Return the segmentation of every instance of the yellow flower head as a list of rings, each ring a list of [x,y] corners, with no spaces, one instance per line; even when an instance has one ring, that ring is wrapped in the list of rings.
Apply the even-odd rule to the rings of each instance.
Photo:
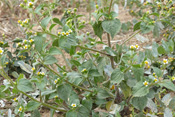
[[[35,41],[32,39],[29,40],[30,44],[31,43]]]
[[[40,75],[41,73],[42,72],[37,72],[37,75]]]
[[[65,36],[67,34],[64,32],[62,32],[62,36]]]
[[[84,73],[87,72],[87,69],[84,69],[80,72]]]
[[[137,43],[135,46],[136,49],[139,49],[139,45]]]
[[[58,81],[59,80],[54,80],[54,84],[56,84]]]
[[[64,75],[66,75],[66,72],[61,73]]]
[[[22,48],[27,49],[28,49],[28,45],[26,45]]]
[[[44,76],[46,74],[44,72],[40,72],[42,73],[40,74]]]
[[[67,31],[70,33],[72,33],[72,30],[70,29]]]
[[[156,78],[154,78],[154,82],[158,82],[158,79]]]
[[[66,32],[65,35],[68,36],[69,36],[69,32]]]
[[[153,73],[153,77],[154,76],[157,74]]]
[[[60,33],[62,32],[58,32],[58,35],[62,34]]]
[[[145,65],[148,65],[150,63],[147,61],[148,60],[144,61]]]
[[[56,98],[58,98],[58,96],[53,97]]]
[[[20,105],[20,109],[19,107],[18,112],[22,112],[22,107]]]
[[[16,102],[17,100],[17,98],[15,98],[12,100]]]
[[[2,41],[0,41],[0,44],[4,44],[4,42]]]
[[[9,62],[5,62],[6,66],[8,63]]]
[[[73,103],[70,105],[75,108],[77,106],[75,105],[77,104]]]
[[[174,82],[175,81],[175,77],[174,76],[171,78]]]
[[[23,22],[20,20],[18,20],[18,23],[21,24]]]
[[[34,6],[33,5],[33,2],[29,2],[28,5],[30,7]]]
[[[171,62],[175,59],[173,57],[169,57],[168,60],[168,62]]]
[[[32,71],[35,71],[35,68],[33,66]]]
[[[2,55],[4,51],[3,48],[0,47],[0,55]]]
[[[167,59],[163,59],[163,64],[168,64],[168,60]]]
[[[18,44],[17,42],[17,46],[20,46],[21,45],[20,41]]]
[[[142,83],[144,84],[143,85],[147,87],[149,83],[146,81]]]
[[[133,45],[131,45],[130,48],[132,50],[134,50],[136,47]]]
[[[156,74],[154,77],[157,78]]]
[[[26,44],[28,41],[29,40],[22,40],[24,41],[22,42]]]

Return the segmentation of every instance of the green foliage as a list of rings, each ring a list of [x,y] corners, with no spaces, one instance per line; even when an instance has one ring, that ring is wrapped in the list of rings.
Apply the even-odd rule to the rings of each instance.
[[[117,13],[112,11],[113,3],[108,7],[109,1],[106,0],[101,3],[98,1],[99,6],[94,7],[94,1],[90,1],[90,6],[96,10],[93,14],[95,20],[89,23],[92,27],[94,32],[90,31],[85,33],[82,29],[86,27],[86,22],[81,20],[84,15],[78,15],[77,8],[71,9],[66,9],[61,18],[53,18],[52,13],[54,9],[58,7],[59,2],[52,3],[46,2],[36,4],[37,2],[27,5],[29,1],[25,0],[22,7],[29,11],[32,17],[23,21],[17,21],[25,34],[24,38],[17,38],[13,40],[13,44],[14,52],[10,52],[8,48],[10,44],[5,39],[3,35],[3,41],[0,41],[0,75],[6,79],[0,87],[0,99],[13,100],[16,109],[12,109],[16,116],[25,116],[25,113],[31,112],[31,117],[40,117],[39,110],[43,105],[51,109],[51,116],[56,111],[62,112],[67,117],[79,117],[118,116],[133,116],[135,117],[155,115],[159,116],[160,113],[164,113],[164,116],[173,116],[175,101],[173,94],[175,90],[174,80],[175,82],[174,67],[175,62],[174,47],[174,24],[173,16],[174,8],[171,7],[172,4],[170,0],[165,6],[161,3],[151,2],[153,3],[146,2],[142,4],[137,0],[129,0],[130,14],[138,18],[133,23],[133,30],[137,32],[122,44],[111,45],[109,35],[114,39],[117,34],[122,31],[126,33],[132,26],[130,22],[122,23],[117,17]],[[160,37],[164,30],[166,30],[164,37],[160,43],[153,43],[150,49],[139,50],[139,45],[132,45],[129,47],[124,44],[140,32],[144,34],[152,32],[155,37]],[[108,44],[103,39],[103,33],[108,33]],[[138,13],[132,9],[134,6],[139,8]],[[35,26],[41,27],[41,30],[35,30]],[[104,49],[99,49],[99,44],[103,45]],[[151,10],[145,13],[145,8]],[[127,115],[123,114],[130,113]]]

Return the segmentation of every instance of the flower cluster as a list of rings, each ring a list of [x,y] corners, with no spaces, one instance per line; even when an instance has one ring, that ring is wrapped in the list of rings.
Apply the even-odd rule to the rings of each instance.
[[[17,43],[17,47],[22,47],[24,49],[28,49],[30,46],[30,44],[33,44],[34,40],[32,39],[28,40],[23,40],[22,44],[21,42]]]
[[[70,29],[66,32],[58,32],[58,35],[67,36],[69,36],[72,32],[72,30]]]
[[[60,79],[61,78],[56,78],[58,79],[54,80],[54,84],[58,84],[57,83]]]
[[[133,50],[139,49],[139,45],[137,44],[136,45],[132,45],[131,44],[130,49]]]
[[[29,21],[29,19],[26,19],[22,21],[20,20],[18,20],[18,24],[19,23],[21,27],[25,27],[25,25],[28,25]]]
[[[37,72],[37,75],[40,76],[45,76],[45,73],[43,72]]]
[[[0,45],[1,43],[3,46],[4,42],[2,41],[0,41]]]
[[[146,60],[145,62],[144,60],[145,66],[146,69],[150,69],[150,64],[149,66],[150,63]]]

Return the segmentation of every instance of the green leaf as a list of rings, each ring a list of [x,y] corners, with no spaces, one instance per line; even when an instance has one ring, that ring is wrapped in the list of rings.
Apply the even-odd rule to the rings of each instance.
[[[172,110],[168,109],[170,108],[165,108],[164,113],[164,117],[173,117]]]
[[[166,87],[168,89],[173,90],[171,91],[175,91],[175,85],[169,80],[163,80],[163,82],[158,84],[161,85],[159,86]]]
[[[123,79],[124,81],[124,73],[120,71],[121,70],[117,68],[117,69],[114,70],[111,75],[111,82],[115,84],[115,83],[119,84]]]
[[[66,113],[66,117],[78,117],[78,113],[74,110],[71,110]]]
[[[82,105],[88,109],[90,111],[91,111],[93,102],[94,101],[90,100],[86,99],[88,100],[82,100]]]
[[[162,77],[162,72],[159,68],[155,67],[153,67],[153,71],[155,72],[158,77]]]
[[[165,54],[166,52],[162,45],[157,48],[159,54]]]
[[[142,82],[138,82],[133,88],[133,97],[141,97],[147,95],[149,92],[149,88],[145,86],[144,86]]]
[[[117,54],[113,49],[109,47],[105,47],[105,51],[110,55],[112,56],[116,56]]]
[[[140,81],[141,77],[143,77],[144,73],[144,69],[142,68],[134,68],[134,66],[132,70],[134,74],[134,78],[138,79],[136,80],[139,81]]]
[[[47,95],[55,92],[57,90],[50,90],[52,89],[44,91],[41,93],[41,96]]]
[[[121,23],[119,19],[115,19],[113,20],[106,20],[102,22],[102,24],[103,30],[110,34],[113,39],[115,35],[120,31],[121,27]]]
[[[120,85],[120,87],[124,95],[125,99],[131,95],[131,89],[125,82],[121,82]]]
[[[43,51],[42,50],[42,49],[44,42],[44,37],[40,36],[38,36],[34,37],[35,41],[34,42],[35,46],[35,50],[37,50],[39,52]]]
[[[82,81],[83,80],[81,74],[80,74],[76,72],[69,72],[67,75],[67,76],[69,80],[69,82],[73,83],[77,85],[79,85]]]
[[[49,51],[50,56],[51,55],[55,55],[62,54],[62,52],[56,47],[51,47]]]
[[[72,87],[70,85],[66,84],[63,84],[59,86],[58,85],[57,90],[58,94],[60,98],[66,101],[68,101],[68,99],[72,91]]]
[[[142,110],[146,107],[147,103],[147,97],[145,96],[141,97],[136,97],[132,98],[131,103],[136,109],[141,110]]]
[[[97,35],[102,41],[102,35],[103,33],[102,22],[100,21],[96,22],[93,24],[93,28],[96,36]]]
[[[141,29],[140,28],[140,26],[141,22],[137,22],[134,26],[134,31]]]
[[[18,91],[19,90],[25,92],[33,91],[34,90],[32,84],[29,80],[25,79],[20,79],[17,84]]]
[[[103,89],[98,89],[97,97],[100,99],[104,99],[110,97],[110,96],[109,92]]]
[[[52,17],[45,17],[45,18],[41,20],[41,26],[45,29],[48,24],[50,21]]]
[[[152,47],[152,52],[154,57],[158,57],[158,52],[157,48],[159,47],[157,43],[155,42],[153,42]]]
[[[31,115],[31,117],[41,117],[40,112],[38,110],[34,110]]]
[[[174,106],[175,108],[175,96],[170,102],[168,106],[170,109],[175,110]]]
[[[44,64],[47,65],[53,64],[57,62],[57,59],[53,56],[49,55],[45,57],[44,58]]]
[[[140,26],[142,33],[145,33],[143,34],[148,33],[151,31],[152,31],[154,26],[153,25],[149,25],[144,22],[141,22]]]
[[[50,32],[56,25],[56,24],[52,24],[49,28]]]
[[[35,101],[31,101],[29,102],[28,102],[26,107],[27,109],[27,111],[32,111],[38,108],[38,107],[42,104]]]
[[[57,18],[53,18],[53,21],[58,24],[62,26],[63,25],[61,21]]]

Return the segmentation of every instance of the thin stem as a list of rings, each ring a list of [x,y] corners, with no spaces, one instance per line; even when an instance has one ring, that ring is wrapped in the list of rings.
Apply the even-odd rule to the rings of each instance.
[[[71,71],[72,71],[71,67],[69,65],[69,63],[68,63],[64,54],[60,48],[58,48],[61,52],[63,58],[70,72]]]
[[[125,44],[127,42],[131,39],[136,35],[142,31],[140,29],[139,31],[135,33],[130,37],[124,41],[121,45]]]
[[[55,63],[57,67],[59,67],[62,71],[67,72],[66,70],[62,68],[59,64]]]
[[[93,92],[93,91],[86,89],[82,87],[81,87],[69,82],[68,80],[64,79],[65,82],[75,87],[89,92]],[[61,77],[63,76],[60,75],[56,72],[46,65],[43,66],[45,67],[52,72],[58,76]]]
[[[95,49],[90,48],[78,45],[76,46],[83,49],[89,50],[100,53],[101,54],[108,56],[112,56],[108,54],[97,50]]]
[[[111,44],[110,37],[109,33],[107,33],[108,45],[111,49]],[[114,63],[114,59],[111,55],[110,59],[111,61],[111,65],[113,69],[115,68]],[[113,1],[114,0],[111,0],[109,9],[108,14],[110,14]]]

